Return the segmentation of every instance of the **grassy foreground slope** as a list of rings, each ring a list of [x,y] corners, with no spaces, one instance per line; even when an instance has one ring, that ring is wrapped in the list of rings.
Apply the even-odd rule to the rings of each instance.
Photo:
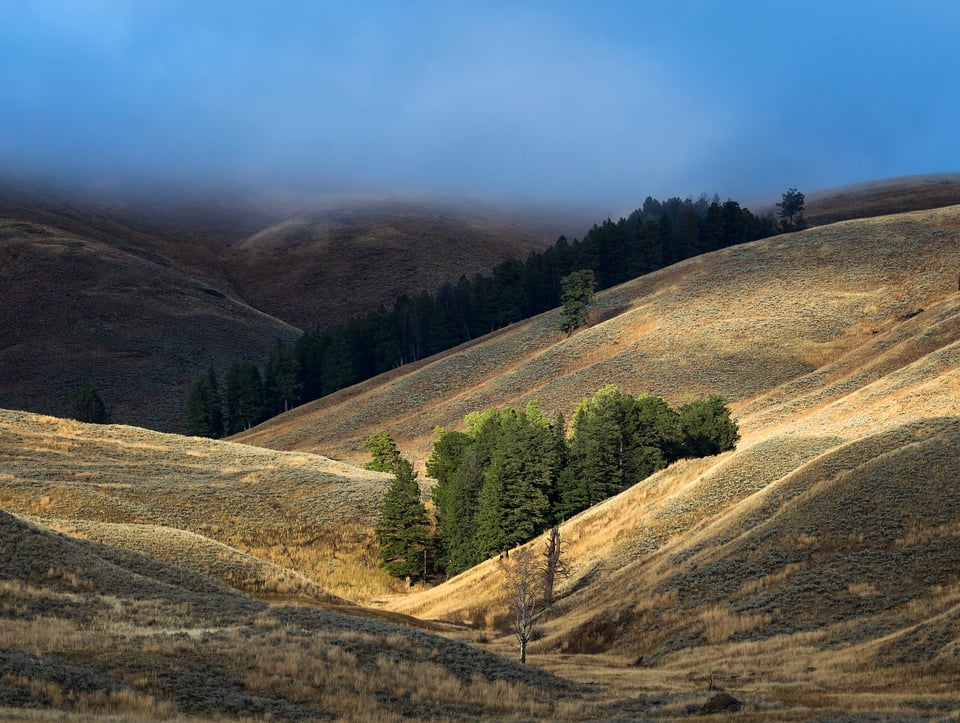
[[[546,719],[579,710],[583,688],[537,669],[422,630],[315,606],[266,605],[206,576],[116,547],[70,538],[0,511],[0,716],[5,720],[182,720],[186,719],[387,720],[439,717],[449,719]]]

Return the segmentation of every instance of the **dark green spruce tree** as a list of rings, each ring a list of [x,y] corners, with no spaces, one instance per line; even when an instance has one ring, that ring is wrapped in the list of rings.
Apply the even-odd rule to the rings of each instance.
[[[215,438],[223,437],[224,425],[222,406],[222,395],[215,371],[211,366],[207,372],[200,375],[190,386],[185,401],[185,426],[187,435]]]
[[[586,324],[590,307],[593,301],[596,284],[595,273],[589,269],[583,269],[571,273],[561,279],[561,302],[562,306],[560,328],[567,334]]]
[[[267,413],[273,415],[288,411],[299,402],[304,385],[301,374],[300,363],[296,351],[293,347],[278,340],[267,362],[264,381]]]
[[[475,508],[475,494],[464,494],[460,471],[466,467],[464,460],[473,440],[466,433],[458,431],[447,431],[437,426],[434,431],[438,436],[434,443],[433,451],[426,464],[427,475],[437,481],[430,492],[436,520],[436,537],[438,541],[437,567],[451,575],[472,565],[472,555],[468,556],[469,561],[464,568],[450,562],[461,557],[459,549],[462,538],[455,536],[458,529],[462,524],[467,530]]]
[[[499,413],[498,434],[486,468],[478,500],[475,540],[476,552],[481,559],[524,542],[550,526],[552,519],[551,501],[560,471],[562,456],[556,448],[556,437],[551,423],[540,411],[534,402],[522,410],[506,408]]]
[[[69,417],[81,422],[103,424],[109,423],[110,419],[109,413],[97,390],[91,384],[82,384],[73,393],[71,397]]]
[[[711,395],[705,398],[683,405],[679,410],[679,433],[682,457],[698,457],[709,456],[733,449],[740,437],[737,423],[732,419],[730,411],[723,397],[716,395]]]
[[[677,458],[677,415],[661,398],[649,396],[634,397],[621,391],[614,385],[607,385],[599,390],[593,398],[580,404],[574,416],[570,447],[570,460],[561,478],[557,515],[569,516],[630,487]]]
[[[393,480],[382,502],[376,533],[380,548],[380,566],[393,576],[420,579],[426,577],[429,571],[431,538],[430,523],[420,496],[420,489],[416,480],[417,474],[406,459],[401,458],[396,467]]]

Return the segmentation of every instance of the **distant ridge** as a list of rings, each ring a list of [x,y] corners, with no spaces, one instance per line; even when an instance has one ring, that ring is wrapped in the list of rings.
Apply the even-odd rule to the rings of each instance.
[[[96,200],[65,192],[6,182],[0,185],[0,282],[5,294],[0,312],[0,406],[65,416],[72,392],[83,383],[93,384],[113,412],[113,420],[169,431],[182,430],[186,386],[211,365],[222,376],[231,362],[246,359],[262,365],[278,340],[291,341],[305,328],[331,323],[393,301],[400,292],[412,293],[470,272],[487,270],[508,256],[523,256],[554,241],[560,229],[578,231],[589,222],[571,223],[577,216],[561,210],[541,221],[523,209],[505,211],[482,204],[364,199],[321,204],[315,209],[281,203],[245,204],[242,199]],[[287,229],[307,228],[306,236],[289,235]]]
[[[843,220],[937,208],[960,204],[960,173],[945,173],[907,176],[814,191],[806,195],[806,217],[810,223],[821,225]]]

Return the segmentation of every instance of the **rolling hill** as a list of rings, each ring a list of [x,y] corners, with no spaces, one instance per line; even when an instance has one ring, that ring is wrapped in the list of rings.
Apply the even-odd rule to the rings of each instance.
[[[0,412],[0,561],[8,675],[0,705],[114,712],[148,718],[205,715],[491,718],[594,720],[681,719],[699,711],[719,687],[742,701],[741,720],[944,720],[960,707],[960,382],[960,206],[839,222],[700,256],[599,294],[589,325],[568,337],[557,331],[558,312],[548,313],[289,412],[228,442],[185,438],[121,426],[93,426],[20,412]],[[563,523],[561,537],[569,575],[559,583],[560,600],[543,618],[526,669],[514,665],[503,583],[511,559],[488,561],[436,587],[406,591],[377,575],[368,536],[387,478],[352,467],[367,458],[361,442],[371,431],[390,430],[402,452],[422,466],[432,446],[434,424],[455,429],[467,412],[537,399],[546,413],[565,412],[611,381],[630,393],[654,393],[675,404],[715,391],[728,398],[743,435],[737,449],[715,457],[682,461]]]
[[[338,719],[399,721],[413,717],[505,718],[550,717],[575,705],[587,688],[457,641],[353,609],[327,605],[268,605],[203,574],[110,545],[68,537],[0,511],[0,714],[4,719],[113,720],[256,719]]]

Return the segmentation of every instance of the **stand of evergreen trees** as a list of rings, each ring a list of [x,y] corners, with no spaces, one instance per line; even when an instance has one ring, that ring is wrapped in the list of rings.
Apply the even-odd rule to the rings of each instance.
[[[674,198],[661,202],[648,197],[641,208],[616,222],[606,220],[572,243],[563,237],[543,252],[532,252],[525,261],[510,258],[496,266],[490,275],[461,276],[457,284],[447,283],[433,294],[423,291],[413,296],[401,295],[388,310],[382,305],[377,311],[348,320],[335,328],[307,331],[292,346],[278,343],[262,373],[250,362],[236,362],[227,372],[221,394],[222,422],[218,427],[211,405],[215,403],[209,373],[197,378],[186,395],[186,432],[210,437],[236,433],[296,404],[308,402],[391,369],[444,350],[517,321],[560,306],[562,296],[561,279],[577,271],[591,272],[597,289],[605,289],[696,255],[772,235],[779,231],[773,217],[757,217],[732,199],[725,202]]]
[[[437,569],[450,577],[494,555],[523,543],[562,520],[624,490],[680,458],[712,455],[733,448],[740,434],[723,399],[713,395],[673,410],[662,398],[646,395],[634,397],[609,384],[577,408],[568,438],[562,414],[550,421],[533,402],[521,410],[508,408],[467,415],[463,432],[440,430],[426,469],[437,482],[432,493],[436,519]]]

